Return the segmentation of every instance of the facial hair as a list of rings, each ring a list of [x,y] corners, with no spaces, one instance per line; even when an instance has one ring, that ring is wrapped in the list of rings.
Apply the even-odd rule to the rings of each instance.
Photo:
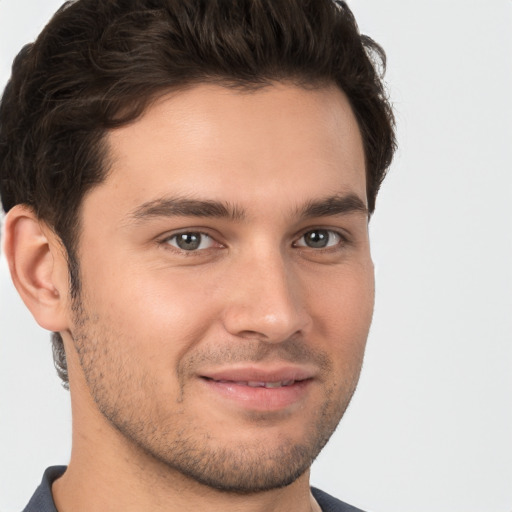
[[[313,349],[301,338],[289,339],[277,344],[270,344],[257,339],[243,340],[236,344],[217,346],[199,344],[177,362],[173,372],[179,384],[178,395],[165,401],[161,399],[162,390],[158,376],[149,371],[150,364],[138,361],[132,352],[126,351],[118,333],[112,331],[110,321],[87,311],[78,295],[73,308],[75,319],[72,338],[89,391],[98,409],[106,420],[135,450],[173,472],[177,472],[193,481],[224,492],[250,494],[284,487],[292,483],[307,471],[335,430],[349,403],[357,383],[360,367],[344,376],[334,376],[332,362],[326,353]],[[235,424],[231,443],[221,439],[205,424],[196,421],[193,415],[188,414],[189,390],[192,377],[206,364],[261,363],[276,361],[314,364],[319,370],[319,380],[324,383],[323,402],[316,404],[308,403],[314,409],[309,416],[305,414],[304,432],[299,441],[277,431],[277,449],[265,445],[257,435],[253,440],[246,436],[237,440]],[[246,419],[256,431],[273,427],[281,420],[274,415],[255,411],[247,413]],[[228,419],[225,428],[230,428]]]

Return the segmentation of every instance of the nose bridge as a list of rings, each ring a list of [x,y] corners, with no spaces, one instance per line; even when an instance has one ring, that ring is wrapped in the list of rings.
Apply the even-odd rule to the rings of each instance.
[[[271,342],[284,341],[305,328],[308,322],[308,318],[300,291],[301,287],[294,272],[292,264],[278,247],[260,248],[258,250],[240,257],[232,270],[235,281],[234,287],[236,291],[229,302],[225,316],[225,325],[228,331],[238,336],[255,337]]]

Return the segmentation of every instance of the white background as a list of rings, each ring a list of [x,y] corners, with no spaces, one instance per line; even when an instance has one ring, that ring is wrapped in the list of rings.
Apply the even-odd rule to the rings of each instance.
[[[374,258],[377,269],[377,297],[376,310],[361,382],[353,402],[338,431],[313,468],[312,483],[341,498],[371,512],[512,512],[512,187],[512,0],[385,0],[351,0],[360,28],[383,45],[389,55],[387,80],[397,113],[400,150],[382,190],[371,226]],[[12,289],[3,257],[0,262],[0,512],[20,511],[36,487],[46,466],[68,462],[71,426],[68,395],[53,372],[49,336],[37,327]],[[35,37],[61,0],[0,0],[0,88],[8,78],[10,62],[22,45]]]

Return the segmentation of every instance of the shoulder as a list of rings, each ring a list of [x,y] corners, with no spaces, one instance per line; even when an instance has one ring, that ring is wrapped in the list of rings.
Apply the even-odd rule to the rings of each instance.
[[[315,488],[311,488],[313,495],[322,509],[322,512],[364,512],[360,509],[347,504],[320,490]]]
[[[22,512],[57,512],[55,506],[52,495],[51,490],[52,483],[64,473],[67,468],[64,466],[54,466],[48,468],[44,474],[41,483],[27,505]]]

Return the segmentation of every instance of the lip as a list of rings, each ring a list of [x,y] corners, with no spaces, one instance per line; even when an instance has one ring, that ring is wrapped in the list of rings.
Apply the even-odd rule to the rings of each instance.
[[[263,367],[255,365],[243,366],[235,366],[203,371],[200,376],[206,378],[218,381],[259,381],[268,382],[287,381],[292,380],[297,381],[301,381],[313,378],[316,372],[311,368],[305,366],[285,365],[272,365],[268,364]]]
[[[204,372],[200,375],[200,379],[205,386],[215,397],[228,403],[238,408],[262,412],[267,411],[278,411],[296,406],[304,400],[315,378],[315,371],[311,368],[295,366],[267,366],[263,367],[256,366],[234,367],[213,370]]]

